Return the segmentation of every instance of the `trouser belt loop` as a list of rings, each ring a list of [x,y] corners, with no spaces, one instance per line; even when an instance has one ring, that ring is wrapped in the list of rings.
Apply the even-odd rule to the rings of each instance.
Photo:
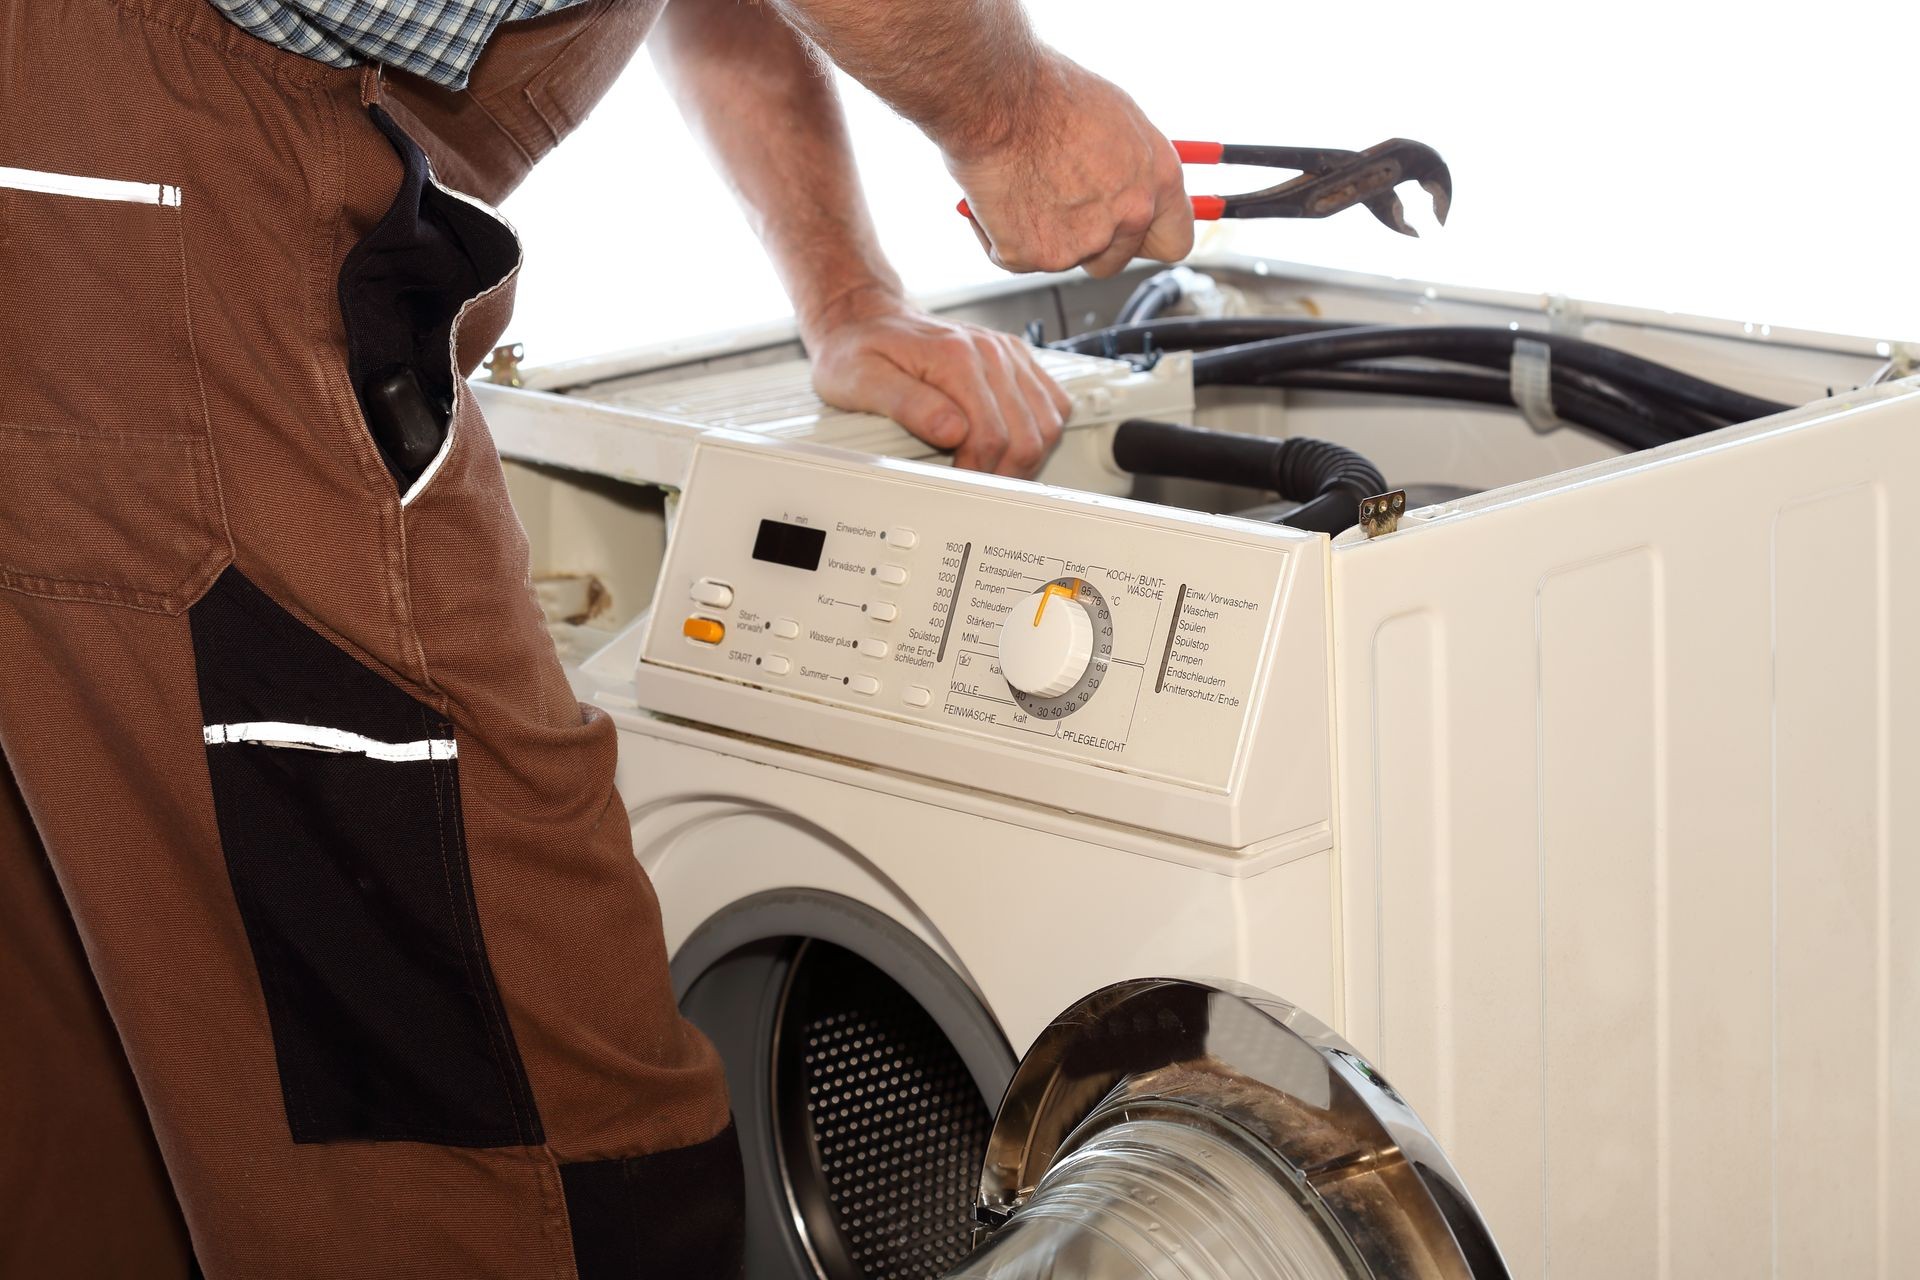
[[[360,77],[360,94],[362,105],[368,107],[381,103],[383,86],[381,66],[376,62],[369,62],[362,66]]]

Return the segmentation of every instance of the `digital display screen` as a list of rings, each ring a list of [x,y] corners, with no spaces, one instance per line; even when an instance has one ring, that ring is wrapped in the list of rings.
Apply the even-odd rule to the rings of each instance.
[[[825,539],[825,529],[797,525],[763,518],[760,523],[752,554],[753,559],[809,571],[818,570]]]

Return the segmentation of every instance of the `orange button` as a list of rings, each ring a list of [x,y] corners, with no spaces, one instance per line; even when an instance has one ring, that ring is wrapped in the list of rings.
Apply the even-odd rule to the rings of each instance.
[[[683,624],[683,634],[689,638],[704,644],[718,645],[725,636],[725,625],[718,620],[697,616],[689,616]]]

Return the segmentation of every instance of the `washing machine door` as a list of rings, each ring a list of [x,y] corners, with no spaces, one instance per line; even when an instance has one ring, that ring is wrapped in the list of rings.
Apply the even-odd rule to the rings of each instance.
[[[1506,1280],[1508,1271],[1460,1180],[1431,1135],[1386,1081],[1342,1039],[1299,1009],[1257,991],[1222,983],[1149,978],[1118,984],[1087,997],[1054,1021],[1022,1062],[997,1115],[979,1188],[977,1249],[947,1280],[1428,1280]]]

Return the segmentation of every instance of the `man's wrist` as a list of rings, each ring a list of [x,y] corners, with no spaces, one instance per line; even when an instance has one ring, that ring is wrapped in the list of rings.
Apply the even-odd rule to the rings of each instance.
[[[803,343],[812,349],[838,328],[911,309],[898,279],[877,277],[846,283],[816,299],[800,300],[796,305],[796,316]]]
[[[1031,36],[1024,41],[1025,46],[995,67],[994,83],[959,97],[938,119],[921,122],[930,139],[939,147],[950,167],[966,167],[992,163],[999,156],[1022,147],[1048,127],[1050,104],[1063,81],[1060,55]]]

